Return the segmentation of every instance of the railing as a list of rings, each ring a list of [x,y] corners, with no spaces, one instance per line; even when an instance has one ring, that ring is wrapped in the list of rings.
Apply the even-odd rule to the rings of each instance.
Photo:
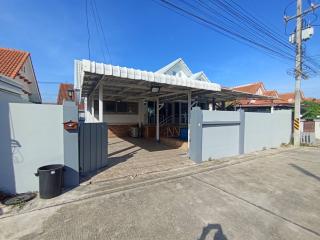
[[[170,138],[171,137],[179,137],[180,132],[180,128],[177,126],[172,126],[166,125],[168,126],[162,126],[160,129],[160,135],[166,137]]]
[[[311,132],[301,132],[301,143],[304,144],[311,145],[315,144],[316,140],[315,139],[315,133]]]
[[[158,124],[161,126],[169,124],[178,124],[179,122],[179,114],[174,114],[176,115],[172,115],[165,117],[167,118],[160,119],[160,123]],[[187,124],[188,119],[187,118],[187,114],[181,114],[180,121],[181,121],[180,124]]]

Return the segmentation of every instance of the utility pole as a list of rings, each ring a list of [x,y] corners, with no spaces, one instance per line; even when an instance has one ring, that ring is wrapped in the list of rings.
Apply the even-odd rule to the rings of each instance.
[[[291,20],[296,18],[296,32],[294,36],[293,41],[296,45],[295,71],[295,95],[294,118],[294,146],[300,146],[300,126],[301,104],[301,90],[302,68],[302,41],[309,39],[313,33],[308,35],[303,39],[303,32],[304,30],[307,34],[309,29],[303,30],[302,21],[303,23],[303,16],[311,12],[314,12],[320,5],[318,4],[311,4],[310,8],[302,12],[302,0],[297,0],[297,5],[296,16],[289,17],[285,16],[285,21],[287,22]]]
[[[298,122],[298,130],[295,126],[294,129],[294,146],[300,146],[300,128],[301,96],[301,86],[302,64],[302,0],[297,0],[297,10],[296,14],[297,18],[296,37],[296,53],[295,74],[295,98],[294,119],[294,123]]]

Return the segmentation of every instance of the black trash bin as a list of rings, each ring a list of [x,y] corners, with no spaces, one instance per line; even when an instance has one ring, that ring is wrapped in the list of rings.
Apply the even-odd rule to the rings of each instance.
[[[47,199],[49,199],[57,196],[61,194],[62,190],[63,180],[63,172],[64,166],[60,164],[56,164],[52,165],[48,165],[40,167],[35,175],[39,177],[39,192],[40,198]]]

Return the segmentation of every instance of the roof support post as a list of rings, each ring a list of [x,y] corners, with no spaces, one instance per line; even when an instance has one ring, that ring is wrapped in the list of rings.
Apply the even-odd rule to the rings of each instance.
[[[191,91],[188,91],[187,95],[188,97],[188,150],[189,152],[190,144],[190,129],[191,125],[190,127],[191,112]]]
[[[144,118],[145,111],[144,100],[139,100],[138,105],[138,116],[139,120],[138,125],[139,123],[139,128],[143,127],[142,126],[142,125]]]
[[[102,81],[99,86],[99,122],[103,122],[103,86]]]
[[[95,113],[94,102],[94,98],[93,93],[90,98],[91,98],[91,122],[95,122]]]
[[[216,99],[214,98],[212,98],[212,110],[214,110],[215,112],[216,108]]]
[[[224,112],[225,108],[225,101],[222,101],[221,104],[221,110],[223,110]]]
[[[160,131],[159,127],[160,128],[159,124],[160,126],[159,117],[159,110],[160,106],[159,101],[159,97],[157,97],[156,100],[156,141],[159,142],[160,140],[160,133],[159,129]]]

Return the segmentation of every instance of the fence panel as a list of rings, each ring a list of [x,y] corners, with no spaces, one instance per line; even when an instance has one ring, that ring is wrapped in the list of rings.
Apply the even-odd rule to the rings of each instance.
[[[81,176],[85,176],[89,174],[93,173],[107,165],[107,123],[81,123],[79,130],[79,160],[80,172]]]

